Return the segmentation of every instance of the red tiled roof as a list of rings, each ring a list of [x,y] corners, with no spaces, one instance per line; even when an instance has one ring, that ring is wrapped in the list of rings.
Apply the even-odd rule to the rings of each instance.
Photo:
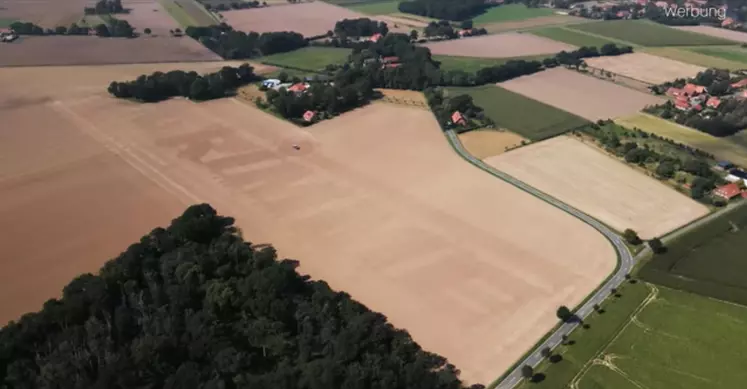
[[[713,192],[714,195],[725,198],[726,199],[730,199],[738,195],[741,191],[739,187],[736,183],[732,183],[720,187],[715,189]]]
[[[398,62],[399,60],[400,59],[396,56],[389,56],[388,57],[384,57],[383,56],[382,61],[386,63]]]
[[[397,63],[389,63],[384,65],[383,64],[382,68],[396,68],[401,66],[403,64]]]
[[[377,42],[381,37],[382,39],[383,35],[379,33],[375,33],[377,34],[373,34],[369,39],[370,41]]]
[[[716,108],[721,104],[721,100],[717,97],[713,96],[709,98],[706,103],[706,106],[714,108]]]
[[[690,95],[702,93],[706,90],[703,86],[699,86],[691,83],[689,83],[684,86],[683,90],[686,94]]]
[[[741,88],[747,86],[747,78],[746,78],[734,83],[733,84],[732,82],[731,87],[736,89]]]
[[[690,106],[688,102],[683,100],[677,100],[675,103],[675,107],[679,108],[688,109],[690,108]]]
[[[666,94],[673,97],[678,96],[682,93],[682,90],[678,88],[672,87],[670,87],[666,92]]]
[[[463,116],[459,111],[455,111],[451,116],[452,122],[458,124],[466,124],[466,121]]]
[[[308,122],[309,121],[313,120],[313,119],[317,112],[309,110],[303,114],[303,119]]]
[[[701,111],[702,110],[702,106],[699,104],[695,104],[697,105],[692,106],[692,110],[693,109],[697,111]]]
[[[307,86],[305,84],[301,83],[297,83],[288,88],[288,91],[295,92],[302,92],[306,90],[307,88]]]

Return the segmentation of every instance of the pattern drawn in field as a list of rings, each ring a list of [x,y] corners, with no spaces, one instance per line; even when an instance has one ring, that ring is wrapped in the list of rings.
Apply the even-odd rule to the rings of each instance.
[[[575,50],[576,47],[529,34],[510,32],[509,33],[495,34],[429,43],[423,45],[436,55],[444,55],[491,58],[498,58],[526,56],[550,53],[554,54],[563,50],[568,51]]]
[[[614,252],[608,242],[590,227],[559,210],[467,164],[450,148],[429,111],[375,103],[304,130],[231,98],[197,104],[179,98],[156,104],[136,104],[106,97],[105,87],[111,79],[126,79],[141,71],[122,66],[107,66],[86,73],[86,68],[42,68],[40,78],[27,77],[35,68],[0,69],[0,87],[19,92],[18,98],[51,109],[61,117],[52,119],[79,132],[84,146],[104,156],[113,152],[164,189],[178,208],[186,202],[208,201],[221,213],[235,216],[246,237],[256,243],[273,242],[281,256],[301,260],[301,271],[325,280],[388,317],[397,327],[406,328],[423,347],[445,356],[461,368],[466,381],[488,382],[512,363],[553,325],[556,305],[577,303],[614,268]],[[37,309],[44,293],[51,296],[62,288],[62,279],[26,279],[12,261],[2,261],[0,272],[25,281],[2,294],[17,296],[15,308],[2,313],[4,318],[16,316],[19,309]],[[45,249],[57,249],[56,213],[35,204],[36,198],[11,185],[5,195],[27,199],[24,216],[29,222],[46,218],[52,228]],[[75,273],[96,268],[107,255],[88,257],[85,268],[76,265],[73,254],[53,257],[56,265]],[[99,181],[92,178],[84,189],[100,196],[112,210],[117,208],[118,198],[98,190]],[[106,223],[122,217],[98,219],[97,232],[117,235],[116,228]],[[23,250],[29,243],[19,239],[1,243],[10,250]],[[43,266],[48,257],[29,254],[27,262]],[[127,190],[116,187],[121,196],[141,196],[138,187]],[[36,157],[32,151],[15,155],[19,164]],[[25,139],[15,145],[33,151],[34,139]],[[90,166],[106,176],[109,170],[103,163]],[[40,291],[27,299],[17,299],[33,288]],[[29,225],[17,236],[34,236]],[[70,138],[65,150],[74,150],[76,139]],[[163,221],[142,228],[141,234]],[[120,240],[131,242],[132,235]]]
[[[618,56],[612,56],[589,58],[584,60],[589,66],[625,76],[652,84],[659,84],[671,81],[678,78],[686,78],[694,77],[698,73],[705,70],[705,68],[656,56],[643,53],[631,53]]]
[[[500,83],[501,87],[553,106],[593,121],[601,119],[609,119],[634,114],[648,105],[659,104],[663,102],[663,98],[658,97],[621,86],[573,71],[562,68],[555,68]]]
[[[485,159],[487,163],[585,212],[619,231],[632,228],[644,239],[660,236],[708,213],[707,208],[677,192],[654,179],[646,176],[622,163],[575,139],[565,136],[561,136],[524,147],[499,156]]]
[[[594,366],[582,376],[577,384],[579,388],[631,389],[648,388],[672,388],[689,389],[741,387],[747,376],[747,372],[742,368],[744,360],[742,351],[747,337],[747,308],[683,292],[655,286],[655,297],[642,309],[594,362]]]

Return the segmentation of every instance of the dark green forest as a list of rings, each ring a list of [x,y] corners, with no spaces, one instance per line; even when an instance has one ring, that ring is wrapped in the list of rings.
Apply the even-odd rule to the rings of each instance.
[[[366,18],[360,18],[356,19],[344,19],[339,21],[335,24],[334,31],[335,34],[341,37],[364,37],[371,36],[377,33],[385,35],[389,32],[388,25],[384,22],[380,22]]]
[[[439,19],[458,21],[470,19],[484,12],[489,8],[496,5],[487,3],[483,0],[466,0],[462,1],[444,0],[412,0],[410,1],[404,1],[400,2],[398,8],[400,12],[407,13]]]
[[[207,204],[191,206],[167,228],[156,228],[103,266],[98,275],[83,274],[66,285],[61,298],[47,301],[41,311],[28,314],[0,329],[0,387],[6,388],[207,389],[261,388],[288,389],[454,389],[463,388],[457,370],[442,357],[422,350],[405,331],[394,328],[382,314],[371,311],[345,293],[332,291],[327,284],[296,273],[296,260],[278,260],[273,247],[255,248],[239,236],[233,218],[221,216]]]
[[[307,40],[299,33],[287,31],[262,33],[237,31],[224,23],[219,25],[204,27],[189,26],[185,29],[185,34],[196,40],[209,49],[225,59],[245,59],[295,50],[308,45]]]

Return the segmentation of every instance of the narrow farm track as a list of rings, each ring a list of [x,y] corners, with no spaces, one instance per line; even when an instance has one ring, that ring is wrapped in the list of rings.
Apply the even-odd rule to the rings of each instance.
[[[592,217],[513,177],[492,167],[480,160],[474,157],[465,150],[454,131],[448,129],[445,133],[449,142],[458,154],[473,165],[508,183],[558,208],[591,226],[605,236],[613,246],[617,254],[618,262],[615,272],[591,295],[574,312],[579,318],[584,319],[592,312],[594,304],[599,304],[611,294],[611,289],[616,288],[625,281],[625,275],[631,272],[637,259],[644,255],[648,251],[643,249],[635,259],[619,235]],[[568,335],[579,325],[578,321],[571,323],[564,323],[548,336],[508,373],[492,387],[499,389],[511,389],[522,380],[521,369],[523,365],[537,366],[543,359],[540,351],[547,346],[552,350],[560,344],[564,335]]]

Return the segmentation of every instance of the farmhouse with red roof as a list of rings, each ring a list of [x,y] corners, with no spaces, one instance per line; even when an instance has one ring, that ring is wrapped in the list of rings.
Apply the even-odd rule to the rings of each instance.
[[[315,117],[317,112],[309,110],[303,114],[303,119],[307,122],[311,122]]]
[[[373,41],[371,42],[376,42],[382,38],[383,36],[383,35],[379,33],[376,33],[371,36],[370,36],[368,40]]]
[[[721,104],[721,100],[718,97],[712,96],[706,102],[706,106],[712,108],[719,108],[717,107]]]
[[[676,108],[682,111],[686,111],[690,109],[690,105],[688,101],[684,100],[677,100],[675,103],[675,108]]]
[[[720,187],[715,189],[713,192],[714,195],[728,200],[740,194],[741,190],[736,183],[732,183]]]
[[[452,123],[456,124],[463,125],[463,126],[467,124],[466,120],[463,116],[459,111],[455,111],[451,116]]]
[[[309,86],[308,84],[302,83],[297,83],[288,88],[288,92],[289,91],[296,93],[301,93],[305,91]]]
[[[733,84],[732,82],[731,87],[735,89],[740,89],[745,87],[746,85],[747,87],[747,78],[746,78],[734,83]]]

